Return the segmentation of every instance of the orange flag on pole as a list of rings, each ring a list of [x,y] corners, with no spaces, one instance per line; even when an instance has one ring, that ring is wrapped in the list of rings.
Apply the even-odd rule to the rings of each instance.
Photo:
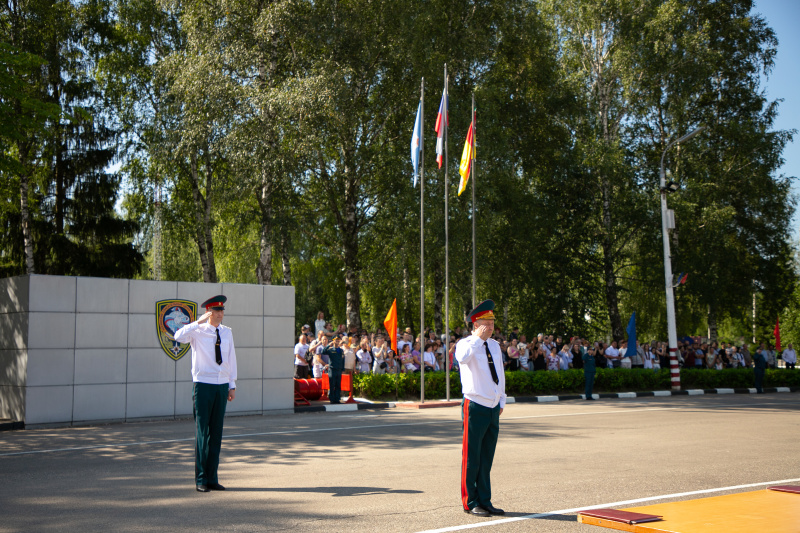
[[[384,321],[384,325],[390,337],[392,350],[397,354],[397,325],[398,321],[397,316],[397,312],[396,299],[395,299]]]

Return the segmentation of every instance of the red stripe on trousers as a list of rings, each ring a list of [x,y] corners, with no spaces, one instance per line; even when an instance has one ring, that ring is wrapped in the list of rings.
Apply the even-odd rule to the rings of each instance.
[[[468,493],[466,483],[466,475],[468,455],[468,431],[469,423],[468,419],[469,415],[469,400],[465,398],[463,408],[463,427],[462,450],[461,492],[463,509],[469,510],[468,503]]]

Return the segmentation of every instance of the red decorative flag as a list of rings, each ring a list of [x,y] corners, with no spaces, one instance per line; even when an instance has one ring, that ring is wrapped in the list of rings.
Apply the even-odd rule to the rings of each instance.
[[[384,325],[390,337],[392,350],[397,354],[397,321],[398,323],[397,312],[396,299],[395,299],[384,321]]]
[[[444,139],[446,127],[449,125],[448,110],[448,102],[446,88],[443,93],[439,108],[435,125],[435,130],[437,134],[436,152],[437,156],[436,159],[440,169],[442,166],[444,155]]]
[[[776,340],[776,351],[781,351],[781,342],[779,324],[779,317],[777,317],[776,320],[776,324],[773,333]]]
[[[685,284],[687,280],[688,276],[688,273],[686,273],[686,274],[682,276],[679,283],[681,284]]]

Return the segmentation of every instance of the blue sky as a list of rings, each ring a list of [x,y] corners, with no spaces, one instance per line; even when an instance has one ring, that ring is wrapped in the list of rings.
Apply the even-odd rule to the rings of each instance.
[[[788,144],[783,154],[785,161],[780,173],[787,176],[800,177],[800,31],[797,26],[800,21],[800,0],[755,0],[754,12],[763,15],[769,26],[776,32],[779,43],[775,65],[768,78],[761,80],[770,100],[782,99],[779,108],[779,115],[773,127],[777,130],[799,130],[793,142]],[[793,221],[793,238],[798,238],[800,229],[800,213],[796,212]],[[800,184],[796,179],[793,184],[794,195],[800,196]]]

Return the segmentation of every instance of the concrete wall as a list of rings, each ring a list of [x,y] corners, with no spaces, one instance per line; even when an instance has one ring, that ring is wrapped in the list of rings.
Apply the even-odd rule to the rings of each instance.
[[[63,424],[192,416],[191,352],[174,362],[162,349],[157,339],[155,305],[157,301],[174,298],[195,301],[198,305],[216,293],[228,296],[224,324],[233,330],[238,366],[237,397],[227,408],[228,413],[254,413],[293,409],[294,287],[229,284],[216,284],[34,275],[0,279],[0,417],[23,421],[28,425]]]

